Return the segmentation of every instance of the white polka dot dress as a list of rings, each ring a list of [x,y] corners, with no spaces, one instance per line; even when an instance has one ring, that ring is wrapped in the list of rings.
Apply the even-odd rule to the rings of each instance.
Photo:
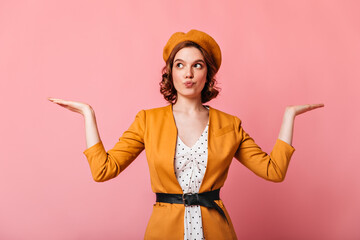
[[[183,143],[178,135],[177,140],[174,162],[175,170],[175,174],[180,185],[184,193],[198,193],[206,170],[208,154],[207,144],[208,136],[208,123],[199,139],[197,141],[191,148]],[[203,235],[201,212],[200,205],[194,205],[192,206],[185,207],[184,220],[184,240],[198,240],[205,239]]]

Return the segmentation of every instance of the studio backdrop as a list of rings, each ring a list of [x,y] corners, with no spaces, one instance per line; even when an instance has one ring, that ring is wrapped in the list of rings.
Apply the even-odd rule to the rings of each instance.
[[[326,107],[296,117],[293,144],[295,150],[284,182],[276,183],[259,178],[234,158],[227,179],[221,191],[221,197],[230,215],[239,239],[253,240],[264,239],[314,239],[319,240],[360,239],[360,184],[358,148],[360,131],[359,124],[360,33],[359,1],[319,1],[253,1],[165,1],[101,1],[97,0],[59,1],[4,1],[0,2],[0,206],[0,240],[45,239],[61,240],[66,239],[142,239],[155,201],[155,195],[151,190],[149,171],[144,151],[120,176],[100,184],[93,180],[87,160],[83,152],[86,148],[84,121],[82,116],[48,101],[46,97],[85,102],[91,105],[95,112],[101,138],[107,151],[112,148],[140,110],[168,105],[158,90],[164,64],[162,50],[171,34],[196,29],[209,33],[220,45],[223,61],[216,78],[221,91],[218,97],[206,104],[241,118],[243,127],[262,149],[269,153],[276,142],[286,105],[324,103]]]

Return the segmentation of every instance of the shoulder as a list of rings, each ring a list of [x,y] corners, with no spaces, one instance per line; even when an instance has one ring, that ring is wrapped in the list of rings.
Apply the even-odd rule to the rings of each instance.
[[[153,115],[162,114],[169,111],[170,109],[169,110],[170,105],[168,105],[166,106],[153,108],[147,109],[143,109],[139,111],[138,111],[137,115],[144,116],[149,116]]]
[[[146,116],[146,119],[158,119],[156,120],[163,118],[165,116],[166,116],[170,115],[171,111],[171,105],[167,105],[167,106],[151,108],[150,109],[146,109],[142,110],[144,115]]]
[[[147,113],[145,114],[159,114],[164,113],[169,111],[171,107],[171,105],[167,105],[165,106],[159,107],[148,109],[143,110]]]
[[[169,119],[169,118],[165,116],[169,116],[169,114],[168,113],[172,110],[168,107],[172,107],[171,106],[167,106],[154,108],[148,109],[143,109],[137,112],[136,116],[135,117],[134,125],[138,125],[141,129],[145,130],[147,125],[152,125],[150,126],[154,127],[162,123],[167,119]]]
[[[212,120],[220,123],[223,122],[229,124],[233,123],[233,124],[237,125],[241,124],[241,120],[236,116],[223,111],[215,108],[211,107],[212,113]]]
[[[211,108],[214,112],[215,113],[218,115],[229,118],[234,117],[234,116],[228,113],[218,109],[211,107]]]
[[[136,116],[136,118],[138,118],[140,119],[147,124],[151,123],[152,124],[158,123],[167,120],[165,119],[169,120],[169,116],[172,116],[171,111],[171,105],[167,105],[167,106],[153,108],[147,109],[143,109],[138,112]]]

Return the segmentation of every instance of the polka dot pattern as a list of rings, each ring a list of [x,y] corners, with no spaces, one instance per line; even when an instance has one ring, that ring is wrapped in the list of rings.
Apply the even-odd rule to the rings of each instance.
[[[195,144],[191,147],[189,147],[182,142],[178,135],[174,159],[175,174],[182,189],[183,193],[198,193],[205,173],[208,156],[208,147],[207,143],[209,122],[203,132]],[[200,205],[194,205],[192,206],[185,207],[184,220],[184,240],[198,240],[205,239],[203,235],[201,212]]]

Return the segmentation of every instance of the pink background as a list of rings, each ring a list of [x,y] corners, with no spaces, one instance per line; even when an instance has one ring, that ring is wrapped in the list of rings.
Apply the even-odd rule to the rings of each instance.
[[[360,239],[360,166],[358,150],[359,146],[360,32],[359,1],[327,1],[229,1],[221,4],[217,1],[47,1],[4,1],[0,1],[0,144],[1,148],[0,171],[0,239],[142,239],[156,196],[151,192],[149,173],[144,152],[119,176],[105,183],[94,183],[83,152],[86,148],[84,123],[81,115],[70,111],[48,101],[46,97],[52,97],[87,102],[95,109],[101,138],[106,148],[111,149],[131,123],[139,110],[167,105],[160,94],[158,85],[163,65],[162,50],[171,33],[196,29],[207,32],[214,37],[221,47],[223,56],[222,66],[217,77],[222,88],[221,95],[208,104],[242,119],[244,128],[266,152],[270,152],[277,138],[285,105],[315,103],[325,103],[326,107],[296,117],[293,145],[295,150],[285,181],[279,184],[266,181],[256,176],[234,159],[228,178],[221,195],[231,217],[239,239]]]

